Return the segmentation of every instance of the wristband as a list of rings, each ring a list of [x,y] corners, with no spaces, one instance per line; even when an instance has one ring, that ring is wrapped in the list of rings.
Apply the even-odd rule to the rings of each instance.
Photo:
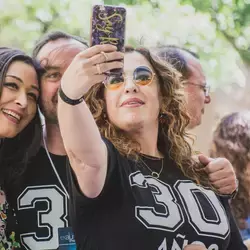
[[[83,95],[81,98],[77,99],[71,99],[67,96],[66,95],[63,91],[60,85],[59,90],[59,95],[61,99],[62,100],[66,103],[70,105],[74,105],[73,106],[78,104],[82,102],[84,99]]]

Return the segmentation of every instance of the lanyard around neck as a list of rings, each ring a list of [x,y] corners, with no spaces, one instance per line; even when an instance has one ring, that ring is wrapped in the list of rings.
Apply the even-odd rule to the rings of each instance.
[[[45,138],[45,134],[43,134],[43,142],[46,153],[49,160],[52,168],[62,188],[64,192],[68,199],[69,199],[69,194],[64,185],[57,171],[53,161],[48,150]]]
[[[52,168],[62,188],[64,192],[68,199],[69,199],[69,194],[64,185],[57,171],[52,159],[48,150],[46,140],[45,141],[46,135],[46,128],[45,119],[39,107],[38,106],[38,111],[41,123],[42,128],[43,142],[46,153],[49,160]]]

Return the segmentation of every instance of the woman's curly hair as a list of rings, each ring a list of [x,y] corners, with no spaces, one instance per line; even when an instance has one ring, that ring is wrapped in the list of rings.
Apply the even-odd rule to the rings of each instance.
[[[231,206],[239,227],[244,230],[245,224],[244,222],[250,213],[250,194],[249,196],[250,179],[248,176],[246,179],[247,166],[250,161],[250,111],[244,111],[240,112],[236,112],[223,117],[216,129],[213,136],[212,146],[210,152],[211,157],[224,157],[228,159],[233,166],[237,176],[239,183],[239,189],[237,194],[235,198],[231,202]]]
[[[187,140],[188,137],[191,138],[186,132],[186,128],[190,120],[185,107],[184,93],[182,84],[180,79],[181,77],[180,73],[174,69],[171,65],[161,60],[157,57],[152,55],[148,49],[142,47],[135,49],[131,47],[126,47],[125,53],[130,53],[135,52],[139,53],[145,57],[151,65],[159,80],[161,99],[161,108],[159,116],[158,150],[164,155],[168,155],[182,171],[188,177],[206,186],[210,186],[205,172],[201,170],[199,164],[194,161],[192,157],[192,150],[190,145]],[[85,100],[89,107],[99,128],[101,135],[110,140],[119,152],[124,156],[139,158],[140,146],[136,141],[131,139],[125,132],[114,125],[108,118],[106,111],[106,105],[104,95],[104,84],[99,84],[92,87],[90,91],[85,95]]]

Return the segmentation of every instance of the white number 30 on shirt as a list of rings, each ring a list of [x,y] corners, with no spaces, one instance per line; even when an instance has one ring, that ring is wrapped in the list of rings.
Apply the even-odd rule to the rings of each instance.
[[[178,180],[173,187],[161,181],[150,176],[143,176],[141,172],[137,172],[130,175],[130,182],[131,186],[137,186],[141,188],[146,188],[150,187],[155,202],[155,206],[135,206],[135,212],[136,218],[149,229],[154,229],[163,230],[171,232],[175,232],[184,222],[183,212],[185,212],[188,218],[189,223],[194,229],[198,235],[214,237],[225,239],[228,235],[230,231],[228,220],[224,208],[213,191],[205,189],[196,185],[192,181],[186,180]],[[206,215],[201,203],[201,199],[209,206],[210,214],[212,210],[213,218],[206,218]],[[182,205],[178,204],[173,188],[180,198]],[[159,212],[159,206],[163,207],[164,211]]]

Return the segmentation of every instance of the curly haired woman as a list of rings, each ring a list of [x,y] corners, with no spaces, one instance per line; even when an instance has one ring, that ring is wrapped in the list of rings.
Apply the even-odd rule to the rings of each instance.
[[[100,249],[105,250],[143,250],[184,249],[187,245],[196,244],[203,246],[195,249],[235,249],[245,249],[230,212],[227,199],[219,198],[211,189],[211,185],[204,170],[192,158],[192,151],[186,139],[186,130],[189,120],[184,107],[183,94],[178,73],[169,65],[165,65],[152,56],[146,48],[127,50],[124,56],[124,64],[119,60],[123,58],[123,54],[116,51],[116,47],[107,44],[92,47],[78,54],[63,75],[58,102],[58,115],[61,132],[71,165],[70,180],[72,222],[77,244],[77,249],[94,250]],[[124,66],[124,74],[103,74],[110,71]],[[201,183],[205,188],[196,183]]]
[[[226,157],[232,164],[235,170],[237,177],[239,181],[239,188],[238,192],[236,196],[231,202],[231,207],[237,223],[241,231],[240,230],[243,240],[250,239],[250,194],[249,190],[250,186],[250,111],[245,111],[241,112],[236,112],[228,115],[222,118],[214,133],[213,138],[213,146],[211,149],[211,157]]]

